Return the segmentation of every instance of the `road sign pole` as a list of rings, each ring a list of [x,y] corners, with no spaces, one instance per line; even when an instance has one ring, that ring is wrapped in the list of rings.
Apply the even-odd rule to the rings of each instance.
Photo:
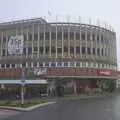
[[[24,85],[22,83],[21,88],[21,103],[23,106],[24,102]]]
[[[25,79],[25,69],[22,69],[22,74],[21,78],[22,76],[21,81],[21,103],[23,106],[24,102],[24,91]]]

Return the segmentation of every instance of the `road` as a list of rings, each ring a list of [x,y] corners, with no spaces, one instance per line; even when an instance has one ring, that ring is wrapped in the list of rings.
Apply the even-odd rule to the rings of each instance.
[[[21,112],[13,110],[0,109],[0,120],[2,120],[4,118],[8,118],[8,117],[16,115],[21,113]]]
[[[21,113],[14,116],[10,117],[4,120],[120,120],[120,95],[118,96],[111,96],[103,98],[98,99],[80,100],[76,100],[72,101],[68,100],[64,101],[59,101],[58,103],[51,105],[46,106],[41,108],[38,108],[32,111]]]

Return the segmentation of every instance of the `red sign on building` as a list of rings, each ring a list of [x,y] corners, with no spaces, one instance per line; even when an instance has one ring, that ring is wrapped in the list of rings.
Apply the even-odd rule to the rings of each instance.
[[[102,75],[110,76],[111,75],[111,71],[105,70],[107,71],[104,70],[99,71],[99,74]]]

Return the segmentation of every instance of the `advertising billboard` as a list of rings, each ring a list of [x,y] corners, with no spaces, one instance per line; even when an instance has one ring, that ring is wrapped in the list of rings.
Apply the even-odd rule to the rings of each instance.
[[[13,54],[22,54],[23,52],[24,41],[24,37],[22,36],[11,36],[8,41],[8,54],[12,55]]]

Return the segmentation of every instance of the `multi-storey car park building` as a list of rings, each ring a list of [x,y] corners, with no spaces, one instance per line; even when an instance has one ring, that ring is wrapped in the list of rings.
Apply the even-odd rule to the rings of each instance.
[[[73,91],[79,93],[81,89],[85,89],[86,87],[91,88],[97,88],[97,80],[106,80],[115,81],[116,79],[117,58],[116,55],[116,33],[113,31],[102,27],[89,24],[76,23],[68,22],[48,22],[41,18],[37,19],[24,20],[9,22],[0,24],[0,69],[1,69],[0,73],[1,79],[6,78],[9,76],[13,77],[20,76],[20,74],[18,71],[18,75],[11,72],[12,69],[15,72],[25,67],[28,72],[32,69],[36,69],[37,68],[42,69],[46,68],[46,77],[49,82],[49,88],[52,88],[51,84],[53,84],[55,80],[60,81],[65,81],[63,85],[65,88],[69,87],[73,88]],[[21,48],[22,53],[18,50],[11,54],[9,48],[10,48],[9,43],[13,36],[17,40],[17,35],[19,39],[22,39],[23,44]],[[13,48],[16,49],[16,45],[20,46],[16,43]],[[26,76],[31,79],[36,79],[32,77]]]

